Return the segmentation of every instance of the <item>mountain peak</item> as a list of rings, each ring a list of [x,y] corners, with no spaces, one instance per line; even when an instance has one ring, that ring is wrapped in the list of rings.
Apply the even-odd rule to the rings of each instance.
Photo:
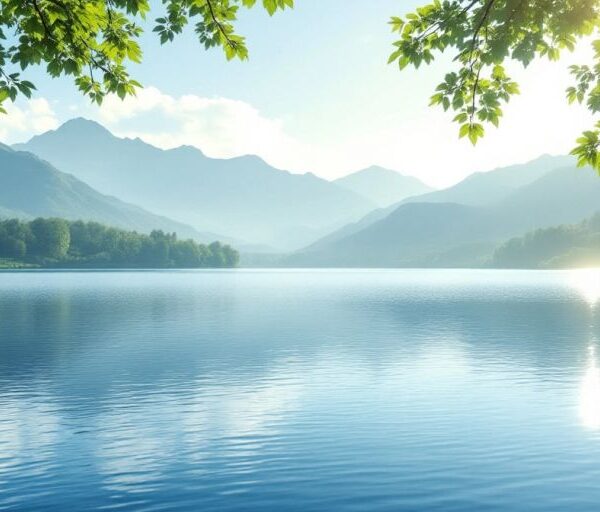
[[[384,208],[411,196],[420,195],[431,191],[432,189],[414,177],[404,175],[396,171],[374,165],[364,169],[360,170],[338,179],[333,182],[337,185],[355,192],[368,198],[380,207]]]
[[[48,139],[52,140],[59,139],[66,141],[70,144],[77,144],[79,140],[82,142],[90,139],[97,140],[105,140],[114,138],[111,132],[98,122],[81,117],[71,119],[65,122],[56,129],[44,133],[33,137],[25,144],[17,144],[12,147],[16,149],[24,149],[26,144],[35,143]]]
[[[69,120],[62,124],[56,131],[61,132],[69,132],[82,133],[86,135],[95,134],[93,135],[101,134],[105,135],[107,134],[112,135],[111,132],[98,122],[82,117],[78,117]]]
[[[355,177],[359,176],[363,177],[370,176],[404,176],[397,171],[386,168],[376,165],[372,165],[370,166],[350,173],[335,180],[336,181],[341,181]]]
[[[373,172],[391,174],[402,174],[397,171],[380,166],[376,165],[372,165],[360,171],[356,171],[359,172]]]

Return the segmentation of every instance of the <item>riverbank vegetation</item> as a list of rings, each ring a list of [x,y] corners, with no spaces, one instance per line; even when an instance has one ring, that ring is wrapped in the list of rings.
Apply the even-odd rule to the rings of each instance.
[[[238,266],[239,254],[229,246],[214,242],[208,245],[200,244],[192,240],[178,240],[175,233],[165,233],[159,230],[153,231],[148,235],[109,227],[95,222],[76,221],[72,222],[57,218],[38,218],[29,222],[13,219],[0,221],[0,259],[3,263],[0,268],[21,268],[29,266],[67,268],[222,268]]]

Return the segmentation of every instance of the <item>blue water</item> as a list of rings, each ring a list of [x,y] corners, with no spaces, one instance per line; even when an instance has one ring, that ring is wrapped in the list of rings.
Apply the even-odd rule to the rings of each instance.
[[[600,506],[600,376],[595,353],[600,337],[600,272],[356,270],[336,271],[0,272],[0,510],[273,511],[597,511]]]

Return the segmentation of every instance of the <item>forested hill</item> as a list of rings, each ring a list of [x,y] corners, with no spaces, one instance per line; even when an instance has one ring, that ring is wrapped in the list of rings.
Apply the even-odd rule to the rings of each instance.
[[[229,246],[216,242],[206,245],[197,243],[192,240],[178,240],[175,233],[167,233],[157,230],[148,235],[113,228],[94,222],[75,221],[71,222],[57,218],[38,218],[30,222],[26,222],[16,219],[0,221],[0,267],[31,266],[73,268],[224,268],[238,266],[239,254]]]
[[[211,242],[218,239],[223,240],[222,236],[207,232],[200,232],[189,226],[155,214],[134,205],[100,193],[73,176],[60,171],[45,161],[30,153],[13,150],[0,143],[0,218],[18,218],[30,220],[38,217],[93,221],[123,229],[147,233],[154,229],[160,229],[166,232],[176,232],[179,236],[196,240],[203,243]]]
[[[600,266],[600,213],[576,225],[563,225],[532,231],[524,236],[511,239],[498,248],[493,255],[491,266],[501,268],[562,268],[595,267]]]
[[[296,249],[308,244],[335,228],[360,218],[378,205],[368,199],[310,173],[296,174],[274,168],[256,156],[244,156],[228,159],[209,158],[196,148],[185,146],[165,151],[137,139],[120,139],[99,124],[83,119],[75,119],[67,122],[57,129],[35,137],[28,143],[15,146],[31,152],[48,161],[62,171],[73,175],[98,191],[199,229],[247,241],[253,245],[265,245],[284,250]]]

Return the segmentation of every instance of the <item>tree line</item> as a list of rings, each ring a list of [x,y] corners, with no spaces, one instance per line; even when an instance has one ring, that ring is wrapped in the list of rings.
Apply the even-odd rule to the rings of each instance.
[[[514,238],[506,242],[495,251],[491,263],[492,267],[517,268],[565,268],[598,266],[600,262],[600,213],[576,225],[562,225],[533,231],[521,237]]]
[[[208,245],[198,243],[193,240],[178,240],[175,233],[165,233],[159,230],[152,231],[149,235],[109,227],[96,222],[70,221],[58,218],[38,218],[29,222],[16,219],[0,220],[0,258],[9,259],[42,266],[67,267],[89,267],[172,268],[220,268],[235,267],[239,261],[239,253],[229,246],[216,241]]]

